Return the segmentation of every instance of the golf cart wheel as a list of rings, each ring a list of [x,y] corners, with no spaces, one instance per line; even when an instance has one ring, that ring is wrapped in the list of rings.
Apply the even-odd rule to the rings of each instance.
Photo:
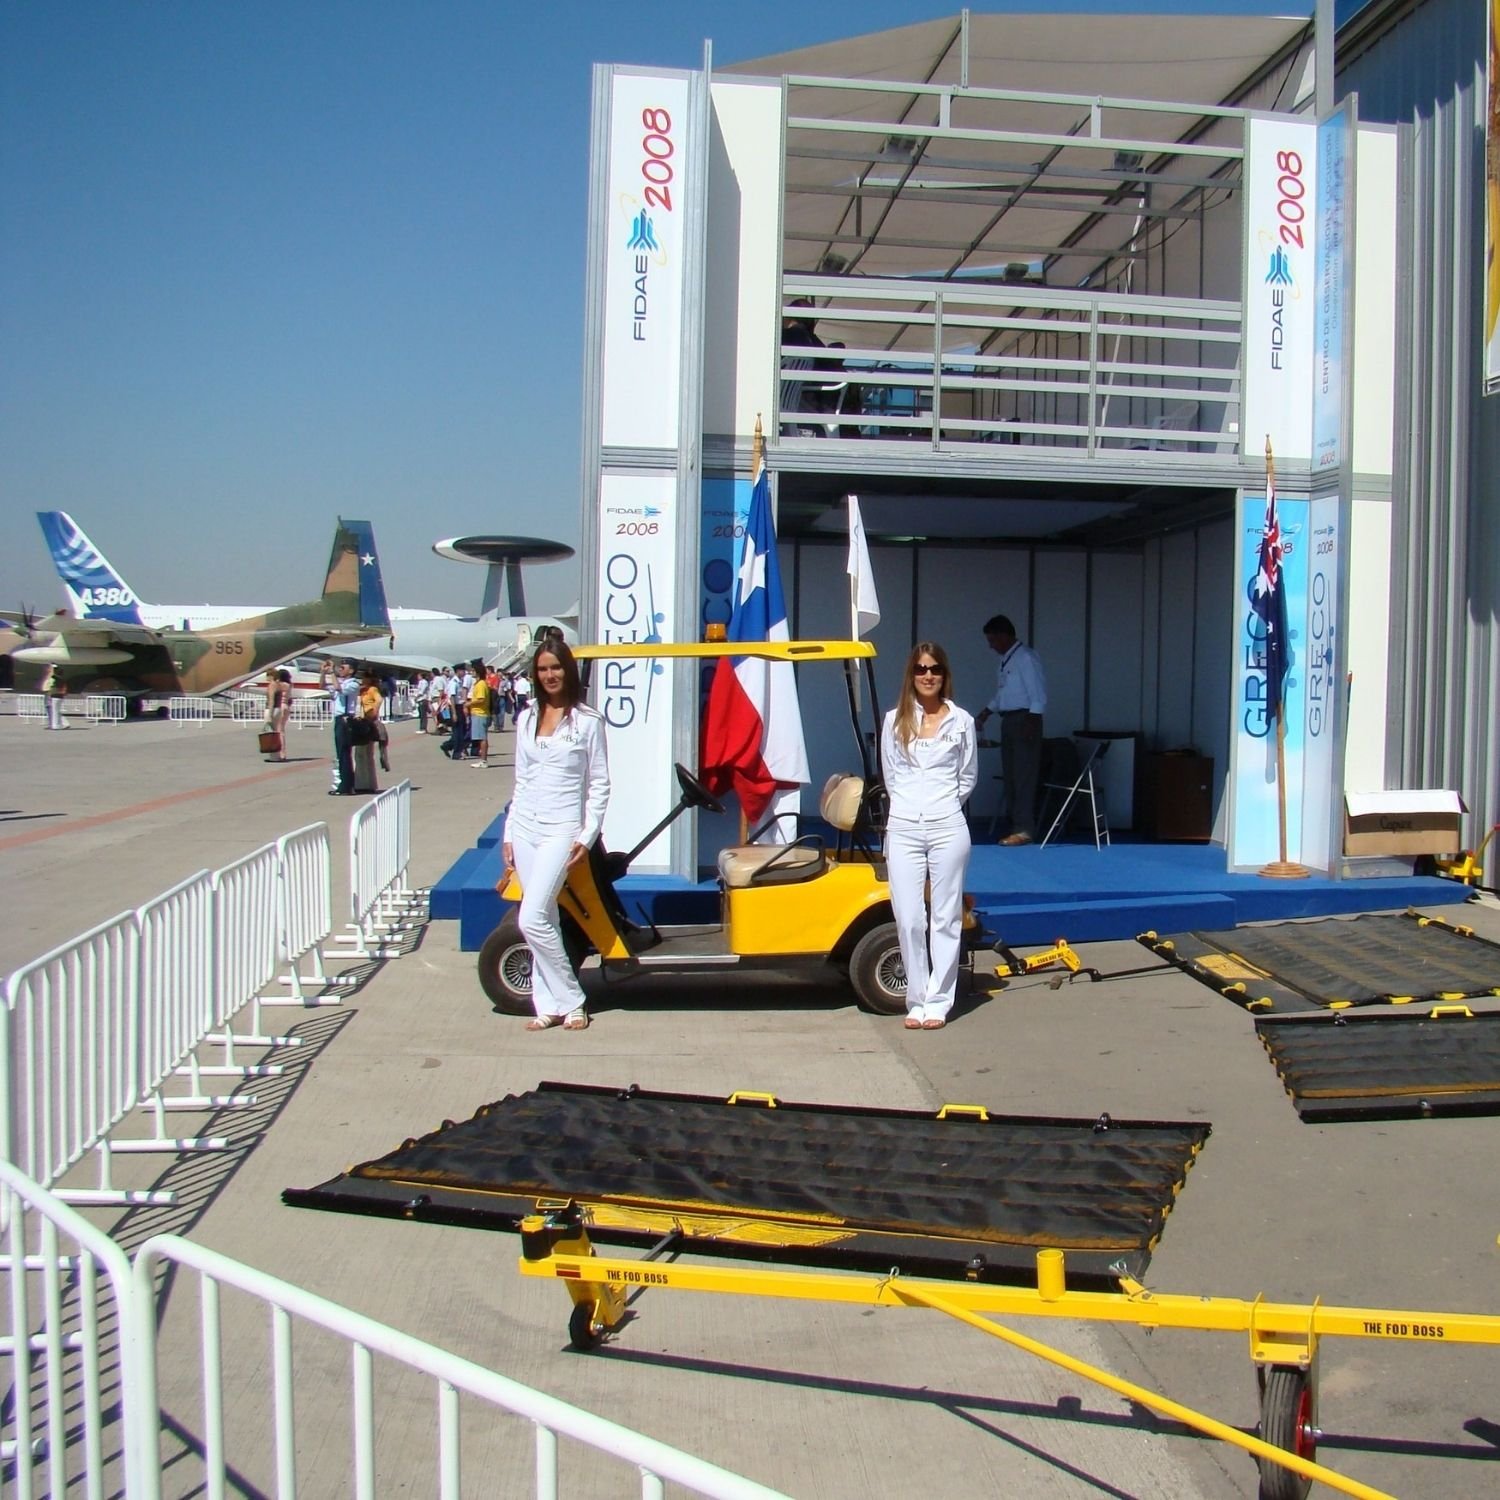
[[[569,1318],[568,1328],[569,1340],[573,1349],[579,1352],[590,1352],[598,1346],[604,1331],[603,1326],[595,1320],[596,1304],[592,1301],[575,1303]]]
[[[907,980],[895,923],[886,923],[874,928],[858,940],[850,956],[849,979],[861,1006],[872,1013],[884,1015],[904,1015],[906,1011]]]
[[[1273,1366],[1267,1369],[1261,1399],[1260,1434],[1263,1440],[1310,1461],[1316,1460],[1316,1435],[1313,1413],[1312,1388],[1306,1371],[1294,1366]],[[1260,1459],[1259,1500],[1305,1500],[1312,1481],[1270,1460]]]
[[[530,1016],[534,1014],[532,991],[532,953],[519,927],[517,910],[512,908],[484,942],[478,956],[478,972],[482,987],[496,1010],[504,1014]]]

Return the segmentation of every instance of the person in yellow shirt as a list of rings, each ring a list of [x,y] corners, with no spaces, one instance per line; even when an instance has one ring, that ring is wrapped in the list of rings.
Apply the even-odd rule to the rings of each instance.
[[[491,690],[482,661],[473,663],[474,670],[473,685],[469,692],[467,703],[470,729],[472,764],[477,767],[488,768],[488,726],[491,703]]]

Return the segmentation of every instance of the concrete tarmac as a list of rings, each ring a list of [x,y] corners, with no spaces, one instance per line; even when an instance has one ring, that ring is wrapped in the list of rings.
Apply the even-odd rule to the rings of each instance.
[[[358,971],[341,1007],[266,1012],[305,1044],[278,1055],[285,1074],[253,1084],[254,1108],[179,1119],[183,1130],[229,1134],[235,1149],[214,1156],[117,1158],[115,1176],[127,1186],[175,1186],[177,1207],[94,1214],[131,1252],[153,1234],[176,1232],[596,1412],[806,1500],[906,1500],[913,1496],[1251,1496],[1257,1487],[1252,1460],[936,1314],[648,1291],[617,1338],[589,1357],[567,1353],[564,1289],[517,1274],[514,1236],[290,1209],[279,1198],[542,1079],[724,1094],[739,1087],[801,1100],[918,1109],[956,1101],[1016,1113],[1212,1121],[1213,1131],[1170,1217],[1146,1280],[1162,1291],[1432,1310],[1500,1312],[1496,1119],[1303,1126],[1240,1009],[1176,972],[1051,989],[1047,973],[982,988],[940,1033],[914,1033],[860,1011],[838,985],[727,979],[590,986],[596,1020],[586,1033],[534,1033],[489,1009],[450,923],[416,932],[404,956]],[[289,767],[268,767],[255,752],[254,725],[142,723],[53,733],[0,716],[0,880],[6,896],[1,972],[201,869],[217,867],[291,829],[326,818],[334,832],[336,921],[346,915],[348,799],[328,799],[327,733],[292,729]],[[1500,1349],[1327,1340],[1321,1352],[1323,1462],[1402,1497],[1467,1497],[1500,1492]],[[1250,1431],[1257,1420],[1256,1382],[1243,1338],[1048,1320],[1023,1331]],[[508,798],[511,736],[494,738],[491,769],[452,764],[404,724],[392,732],[393,775],[414,781],[413,882],[433,881]],[[299,1332],[301,1494],[350,1492],[347,1356]],[[241,1494],[271,1493],[267,1321],[228,1298],[232,1447]],[[180,1279],[168,1292],[161,1397],[169,1418],[169,1494],[196,1492],[195,1445],[201,1437],[194,1298]],[[424,1383],[390,1375],[377,1381],[381,1493],[433,1492],[434,1400]],[[465,1408],[466,1494],[529,1493],[532,1439],[525,1423]],[[588,1497],[637,1493],[631,1470],[564,1443],[563,1493]],[[1084,961],[1107,971],[1150,961],[1135,944],[1087,947]],[[1500,910],[1469,904],[1459,918],[1500,939]]]

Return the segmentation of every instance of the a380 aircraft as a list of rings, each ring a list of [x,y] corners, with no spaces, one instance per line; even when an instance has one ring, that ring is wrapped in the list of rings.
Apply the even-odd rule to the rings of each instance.
[[[370,522],[339,520],[322,596],[306,603],[260,613],[206,630],[155,629],[136,618],[78,617],[62,611],[39,620],[12,614],[0,615],[11,627],[0,632],[0,653],[10,665],[14,688],[23,692],[38,692],[49,673],[75,693],[121,693],[131,697],[213,693],[318,648],[344,649],[375,636],[389,636],[391,626]],[[125,613],[117,598],[113,608]]]
[[[141,600],[77,523],[66,512],[50,511],[36,514],[59,577],[63,583],[73,615],[82,620],[105,620],[142,625],[157,629],[206,630],[273,612],[278,605],[151,604]],[[437,611],[392,607],[388,611],[391,622],[455,619],[454,615]]]
[[[500,575],[506,570],[496,564],[486,582],[486,607],[474,618],[421,609],[390,608],[391,632],[381,631],[388,639],[370,640],[351,654],[333,646],[317,655],[354,655],[360,662],[406,670],[427,670],[482,658],[507,667],[524,658],[532,640],[546,627],[561,628],[568,641],[577,639],[574,617],[534,616],[519,612],[502,616],[498,607]],[[268,611],[264,606],[154,605],[141,600],[67,512],[38,512],[38,520],[75,615],[82,620],[104,620],[158,627],[206,628]],[[440,555],[452,556],[451,543],[435,546]],[[517,586],[511,573],[511,607],[515,609]]]

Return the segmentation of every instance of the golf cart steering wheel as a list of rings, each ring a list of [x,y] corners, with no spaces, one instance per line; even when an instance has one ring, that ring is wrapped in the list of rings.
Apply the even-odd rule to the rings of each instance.
[[[709,792],[707,788],[681,763],[675,763],[675,772],[684,802],[688,806],[707,810],[717,814],[724,811],[724,804]]]

